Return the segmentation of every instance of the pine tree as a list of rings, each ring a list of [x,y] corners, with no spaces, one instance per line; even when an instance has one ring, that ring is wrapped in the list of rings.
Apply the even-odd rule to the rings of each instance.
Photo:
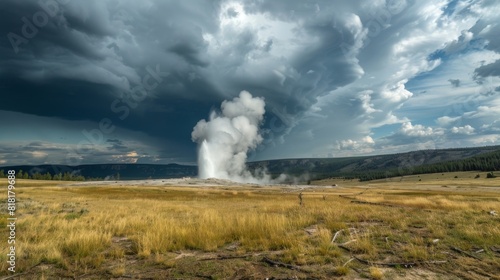
[[[33,174],[32,178],[36,180],[43,180],[45,178],[44,175],[43,175],[38,172],[37,172]]]
[[[53,176],[53,180],[62,180],[63,175],[61,174],[63,173],[59,173],[57,174],[56,174]]]
[[[46,180],[52,180],[52,176],[48,171],[47,173],[43,175],[43,179]]]
[[[71,181],[73,176],[68,172],[65,172],[63,176],[63,180],[66,181]]]

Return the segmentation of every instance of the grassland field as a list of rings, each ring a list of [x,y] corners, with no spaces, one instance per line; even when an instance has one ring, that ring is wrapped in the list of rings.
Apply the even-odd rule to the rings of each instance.
[[[306,186],[278,185],[271,186],[237,185],[208,186],[204,185],[147,185],[103,182],[89,185],[76,185],[72,182],[23,180],[16,180],[16,273],[7,271],[8,235],[7,189],[0,205],[0,249],[0,279],[337,279],[500,279],[500,212],[500,177],[486,180],[486,173],[461,172],[417,175],[365,182],[335,178],[313,182]],[[298,198],[302,192],[302,206]]]

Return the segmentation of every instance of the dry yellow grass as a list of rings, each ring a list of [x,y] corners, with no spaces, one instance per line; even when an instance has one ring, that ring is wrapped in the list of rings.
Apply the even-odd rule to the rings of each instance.
[[[348,263],[351,253],[370,261],[415,262],[450,259],[444,252],[455,246],[467,250],[484,249],[482,269],[491,274],[490,268],[500,265],[498,258],[490,249],[500,243],[499,217],[487,214],[491,210],[500,210],[500,195],[495,192],[452,190],[441,190],[441,185],[430,189],[389,188],[383,183],[371,185],[363,194],[364,186],[340,189],[311,189],[303,191],[304,206],[299,206],[297,192],[283,192],[278,188],[231,187],[227,189],[215,188],[147,187],[113,187],[107,186],[79,187],[57,186],[52,182],[20,181],[18,185],[18,222],[16,247],[19,259],[17,271],[21,272],[41,263],[53,264],[67,271],[95,271],[118,276],[126,274],[125,257],[129,256],[176,271],[180,262],[169,254],[187,251],[217,253],[232,244],[236,244],[235,254],[275,252],[279,261],[301,266],[318,265],[330,270],[333,275],[348,275],[353,272],[349,267],[361,265],[353,261]],[[360,200],[390,205],[395,207],[353,203],[337,194],[347,194]],[[1,274],[6,272],[6,252],[4,248],[0,256]],[[384,276],[374,268],[366,270],[372,279],[380,279]],[[5,228],[6,214],[0,217],[1,235],[8,236]],[[340,231],[336,241],[332,242],[333,235]],[[343,243],[350,253],[338,246]],[[125,248],[119,241],[129,245]]]
[[[370,278],[376,280],[384,279],[383,278],[383,273],[379,268],[375,267],[370,267],[369,270],[370,274]]]

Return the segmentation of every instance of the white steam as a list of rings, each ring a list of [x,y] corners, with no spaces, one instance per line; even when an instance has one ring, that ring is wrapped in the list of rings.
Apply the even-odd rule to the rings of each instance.
[[[198,144],[198,159],[199,177],[203,179],[210,178],[226,179],[238,182],[264,183],[270,181],[270,177],[262,172],[259,174],[251,174],[246,167],[247,152],[252,149],[256,148],[263,139],[259,132],[259,127],[263,119],[265,111],[265,103],[263,98],[257,97],[253,97],[248,91],[243,91],[231,101],[223,101],[221,105],[221,112],[219,113],[212,111],[208,121],[204,120],[200,120],[193,129],[192,136],[192,140]]]

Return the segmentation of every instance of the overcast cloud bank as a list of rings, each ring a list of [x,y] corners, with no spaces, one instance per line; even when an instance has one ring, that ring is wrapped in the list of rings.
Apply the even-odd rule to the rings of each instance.
[[[398,152],[426,148],[441,148],[500,144],[500,3],[492,0],[415,1],[411,0],[361,1],[294,0],[260,1],[252,0],[230,1],[153,1],[111,0],[107,1],[3,0],[0,12],[0,60],[0,118],[5,121],[0,124],[0,166],[13,164],[133,162],[146,163],[196,163],[196,144],[191,141],[192,128],[215,106],[225,100],[233,100],[243,89],[265,99],[266,110],[261,117],[260,144],[249,149],[248,160],[299,157],[326,157]],[[137,99],[137,87],[156,65],[161,65],[161,81],[139,102],[118,114],[114,110]],[[103,119],[109,119],[115,127],[96,145],[81,132],[96,130]],[[69,151],[79,151],[78,157],[68,157]],[[147,86],[158,81],[148,80]]]

